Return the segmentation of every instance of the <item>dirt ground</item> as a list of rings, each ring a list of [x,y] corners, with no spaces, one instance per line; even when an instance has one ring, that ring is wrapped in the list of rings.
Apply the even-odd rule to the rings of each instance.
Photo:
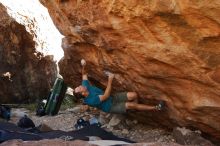
[[[58,115],[54,116],[47,116],[39,117],[35,115],[35,112],[31,112],[23,108],[17,109],[12,109],[12,117],[11,122],[16,123],[17,123],[20,118],[25,114],[29,116],[28,117],[32,119],[36,126],[40,125],[41,124],[45,124],[55,130],[59,130],[68,131],[75,130],[74,126],[79,118],[81,117],[85,120],[88,120],[92,118],[96,118],[101,124],[102,128],[106,129],[104,130],[110,131],[115,135],[122,137],[127,138],[133,141],[140,142],[164,142],[166,143],[171,142],[175,142],[175,141],[171,133],[163,129],[159,128],[153,128],[149,126],[141,124],[137,120],[133,119],[128,119],[126,116],[122,115],[109,114],[92,109],[88,110],[90,111],[83,112],[79,106],[76,106],[76,107],[65,110],[60,111]]]

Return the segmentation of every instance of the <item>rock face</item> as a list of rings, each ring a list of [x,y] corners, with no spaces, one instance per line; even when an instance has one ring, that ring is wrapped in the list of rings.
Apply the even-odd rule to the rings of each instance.
[[[41,53],[35,51],[35,44],[32,37],[25,29],[25,27],[19,24],[7,14],[6,10],[4,6],[0,4],[0,10],[1,14],[0,23],[0,65],[1,63],[0,70],[0,103],[17,103],[44,97],[48,95],[50,88],[54,81],[56,76],[56,64],[52,61],[52,57],[49,56],[43,57]]]
[[[53,140],[49,140],[45,139],[47,140],[33,141],[29,141],[15,140],[7,141],[1,144],[1,146],[13,146],[17,145],[22,146],[40,146],[38,145],[47,146],[59,146],[63,145],[68,146],[98,146],[107,145],[108,142],[104,141],[105,142],[93,141],[89,142],[80,140],[70,141],[66,141],[58,139]],[[143,143],[127,144],[130,146],[183,146],[175,143],[161,143],[157,142],[159,143]],[[120,142],[115,141],[110,143],[114,143],[115,142],[116,144]],[[186,146],[188,145],[183,145]],[[93,144],[94,143],[96,144]]]
[[[57,1],[49,0],[40,0],[49,10],[50,14],[53,19],[55,24],[64,36],[63,45],[65,56],[60,63],[61,74],[69,85],[74,87],[80,84],[81,77],[80,72],[80,59],[83,58],[87,60],[87,65],[90,78],[95,84],[102,87],[106,85],[107,79],[103,73],[104,70],[108,70],[117,74],[113,84],[113,91],[137,91],[141,97],[147,98],[140,100],[144,103],[151,101],[165,100],[167,104],[167,110],[164,112],[141,112],[132,114],[138,119],[149,124],[155,122],[172,127],[176,124],[183,126],[195,127],[216,137],[220,138],[220,52],[219,48],[220,44],[220,0],[204,0],[198,1],[182,0],[147,0],[143,1],[123,0],[112,1],[106,0],[61,0]]]
[[[89,142],[79,140],[73,141],[66,141],[59,139],[54,139],[52,140],[47,140],[33,141],[29,141],[15,140],[7,141],[1,144],[3,146],[11,146],[15,145],[24,146],[40,146],[38,145],[47,146],[58,146],[62,145],[69,146],[97,146],[95,145],[87,143]]]

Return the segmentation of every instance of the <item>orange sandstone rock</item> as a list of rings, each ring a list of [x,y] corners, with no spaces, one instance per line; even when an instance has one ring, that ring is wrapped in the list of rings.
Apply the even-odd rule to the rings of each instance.
[[[140,100],[144,103],[153,100],[165,100],[167,104],[167,110],[161,113],[147,112],[142,112],[134,113],[135,117],[148,124],[157,122],[171,127],[177,124],[183,126],[195,127],[216,137],[220,138],[220,75],[219,71],[220,63],[220,0],[203,0],[199,1],[181,0],[144,0],[119,0],[115,1],[107,0],[40,0],[47,7],[56,26],[65,37],[63,40],[63,47],[65,54],[64,58],[59,64],[62,75],[67,83],[73,87],[80,84],[81,77],[80,72],[80,59],[86,58],[90,80],[103,88],[106,84],[107,80],[102,71],[108,70],[117,74],[113,84],[113,91],[137,91],[141,97],[151,97],[147,99]]]

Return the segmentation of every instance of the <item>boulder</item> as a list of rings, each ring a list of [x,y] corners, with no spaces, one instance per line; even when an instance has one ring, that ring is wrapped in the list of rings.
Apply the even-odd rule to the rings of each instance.
[[[51,87],[56,77],[57,72],[56,65],[54,61],[52,56],[44,56],[39,52],[35,51],[35,43],[32,36],[27,32],[24,26],[18,23],[8,15],[5,7],[0,3],[0,11],[1,15],[0,22],[0,65],[0,103],[24,103],[30,101],[35,101],[36,99],[43,98],[47,97]]]
[[[202,1],[180,0],[147,0],[143,1],[123,0],[112,1],[106,0],[61,0],[57,1],[49,0],[40,0],[46,6],[55,24],[59,30],[64,36],[62,46],[65,54],[63,59],[59,63],[61,74],[66,82],[73,88],[77,86],[81,83],[81,70],[80,61],[83,57],[87,62],[87,67],[90,81],[99,87],[104,88],[107,82],[107,78],[104,74],[104,71],[110,71],[116,74],[113,84],[113,92],[122,91],[136,91],[142,99],[140,101],[145,104],[154,104],[161,100],[166,101],[167,109],[163,112],[134,112],[130,114],[133,118],[138,120],[147,124],[156,124],[163,125],[171,128],[177,125],[193,127],[220,139],[220,52],[219,48],[220,44],[220,0],[200,0]]]
[[[214,146],[214,144],[213,144],[209,141],[205,139],[200,135],[202,133],[199,131],[194,131],[184,128],[186,127],[180,128],[181,127],[177,127],[175,128],[174,128],[173,132],[173,136],[176,142],[183,145],[191,145],[208,146]]]

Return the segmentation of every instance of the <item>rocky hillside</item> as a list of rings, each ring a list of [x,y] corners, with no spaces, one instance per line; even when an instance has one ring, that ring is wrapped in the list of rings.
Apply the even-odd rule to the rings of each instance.
[[[54,22],[60,31],[65,37],[63,40],[63,48],[65,53],[65,57],[60,63],[61,74],[67,83],[73,87],[77,86],[80,82],[81,78],[80,73],[80,59],[85,58],[88,63],[88,69],[91,81],[102,87],[106,85],[107,79],[103,73],[104,69],[116,73],[116,78],[113,83],[114,91],[137,91],[141,97],[146,98],[141,101],[146,104],[150,101],[166,100],[167,106],[167,111],[159,113],[153,113],[143,112],[131,114],[141,121],[148,124],[157,122],[157,123],[171,127],[177,124],[183,126],[187,126],[197,128],[214,136],[220,138],[220,48],[220,0],[203,0],[197,1],[183,0],[146,0],[142,1],[124,0],[111,1],[107,0],[40,0],[47,7]]]
[[[47,96],[54,81],[56,76],[56,65],[51,56],[47,56],[45,57],[40,53],[35,50],[35,43],[32,36],[26,31],[24,26],[19,24],[7,14],[6,10],[4,6],[0,4],[0,11],[1,15],[0,20],[0,78],[0,103],[19,103],[37,99],[42,98]]]

